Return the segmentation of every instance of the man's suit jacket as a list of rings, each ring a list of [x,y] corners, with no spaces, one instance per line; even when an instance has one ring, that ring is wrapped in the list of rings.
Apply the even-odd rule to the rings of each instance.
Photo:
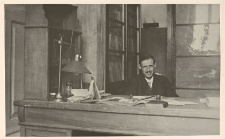
[[[152,76],[154,77],[153,80],[152,89],[151,91],[149,86],[143,74],[141,73],[128,82],[128,87],[127,94],[130,95],[132,94],[133,96],[136,95],[142,96],[149,95],[159,95],[169,97],[178,97],[178,96],[175,91],[175,90],[171,88],[171,86],[170,82],[168,78],[164,76],[155,74]]]

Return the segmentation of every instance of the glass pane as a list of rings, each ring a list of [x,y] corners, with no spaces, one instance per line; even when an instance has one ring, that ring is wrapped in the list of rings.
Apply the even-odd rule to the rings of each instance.
[[[190,57],[188,58],[177,58],[176,65],[176,87],[189,88],[196,88],[215,89],[219,89],[220,87],[220,58],[218,57]]]
[[[111,4],[113,5],[109,5],[109,17],[110,17],[117,20],[124,22],[124,5],[118,4]]]
[[[123,54],[115,53],[109,53],[109,82],[114,82],[124,80],[124,56]]]
[[[135,5],[128,5],[128,11],[127,16],[128,20],[127,18],[128,22],[128,25],[132,26],[136,28],[138,27],[138,20],[137,19],[138,15],[137,17],[138,13],[138,8],[137,7],[139,6]]]
[[[176,5],[176,23],[178,24],[182,24],[199,23],[215,23],[220,22],[220,5],[218,4],[183,4],[179,5],[180,4]]]
[[[139,41],[138,43],[139,37],[138,39],[139,35],[138,37],[139,30],[138,32],[137,30],[132,28],[128,28],[128,52],[138,52],[138,47],[136,46],[139,46]]]
[[[185,56],[196,55],[219,55],[220,53],[220,25],[218,24],[210,24],[208,25],[201,25],[181,26],[177,26],[176,29],[176,39],[177,55]]]
[[[124,26],[120,24],[113,22],[110,21],[109,24],[109,49],[114,50],[122,50],[120,51],[124,50]]]
[[[139,70],[138,72],[138,66],[137,59],[138,61],[137,55],[128,55],[128,69],[127,67],[128,71],[127,69],[128,74],[127,72],[128,78],[129,79],[130,79],[134,76],[138,74]]]

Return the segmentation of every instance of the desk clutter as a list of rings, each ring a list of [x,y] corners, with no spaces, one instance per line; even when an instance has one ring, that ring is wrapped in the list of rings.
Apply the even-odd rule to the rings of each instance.
[[[137,106],[155,108],[165,108],[169,106],[170,105],[180,106],[187,105],[192,105],[199,104],[194,102],[188,101],[181,101],[177,100],[174,98],[160,96],[156,95],[150,96],[111,96],[111,94],[107,93],[106,94],[104,90],[99,91],[95,85],[94,86],[94,82],[91,82],[91,84],[89,88],[89,90],[85,89],[72,89],[72,92],[73,96],[68,98],[67,98],[69,103],[91,103],[102,104],[111,105],[130,106]]]
[[[99,90],[93,77],[91,77],[91,81],[90,84],[89,89],[71,89],[71,95],[69,96],[67,96],[67,102],[72,103],[89,103],[104,104],[111,105],[130,106],[138,106],[154,108],[165,108],[169,106],[170,105],[178,106],[189,105],[194,105],[198,104],[198,103],[190,101],[186,101],[177,99],[170,97],[164,97],[159,95],[145,96],[131,96],[133,95],[127,96],[118,96],[120,97],[115,96],[111,96],[111,94],[110,93],[106,93],[105,90]],[[201,100],[200,103],[203,103]]]
[[[67,98],[68,100],[68,102],[73,102],[71,103],[77,102],[82,103],[80,102],[93,103],[99,101],[100,99],[111,95],[112,94],[106,93],[105,94],[105,90],[98,90],[98,88],[95,81],[93,77],[91,77],[91,81],[90,83],[89,90],[85,89],[73,89],[71,90],[72,96]]]

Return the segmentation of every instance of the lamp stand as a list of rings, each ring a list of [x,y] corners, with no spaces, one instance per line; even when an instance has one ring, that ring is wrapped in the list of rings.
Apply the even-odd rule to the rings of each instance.
[[[62,97],[60,90],[61,80],[61,58],[62,44],[63,43],[62,40],[62,35],[60,41],[57,42],[60,44],[60,52],[59,67],[59,78],[58,87],[58,91],[56,95],[56,97],[51,101],[58,102],[67,102],[67,99]]]

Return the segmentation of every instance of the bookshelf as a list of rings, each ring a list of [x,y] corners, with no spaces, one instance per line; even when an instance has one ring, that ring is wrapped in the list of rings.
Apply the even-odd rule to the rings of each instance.
[[[106,23],[106,35],[107,33],[106,40],[106,91],[112,94],[126,94],[126,88],[128,79],[135,75],[137,75],[139,71],[138,68],[138,63],[140,47],[140,21],[139,17],[140,11],[140,5],[131,5],[115,4],[113,5],[107,5],[106,10],[106,16],[107,14]]]

